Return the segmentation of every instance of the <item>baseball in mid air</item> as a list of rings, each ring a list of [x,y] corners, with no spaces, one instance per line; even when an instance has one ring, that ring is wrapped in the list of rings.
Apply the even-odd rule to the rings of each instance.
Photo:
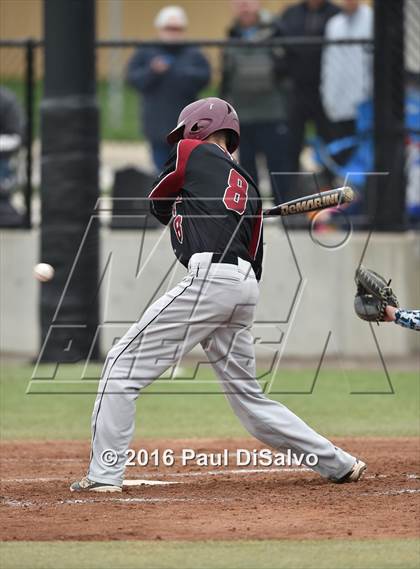
[[[34,268],[34,275],[37,280],[41,282],[47,282],[51,280],[54,276],[55,271],[53,267],[49,264],[45,263],[38,263]]]

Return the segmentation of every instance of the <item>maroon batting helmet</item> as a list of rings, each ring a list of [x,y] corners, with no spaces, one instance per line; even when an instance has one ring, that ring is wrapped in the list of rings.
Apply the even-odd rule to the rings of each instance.
[[[177,127],[167,135],[167,140],[169,144],[173,144],[182,139],[194,139],[203,140],[217,131],[222,130],[229,130],[231,135],[227,143],[228,152],[234,152],[239,144],[240,131],[238,115],[233,107],[225,101],[219,98],[214,97],[210,97],[193,102],[186,106],[179,115]]]

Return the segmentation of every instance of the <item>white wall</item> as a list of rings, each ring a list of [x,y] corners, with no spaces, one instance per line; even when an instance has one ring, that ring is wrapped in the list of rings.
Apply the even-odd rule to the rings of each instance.
[[[377,348],[370,327],[355,316],[353,310],[354,285],[353,276],[369,236],[365,233],[358,233],[351,236],[343,246],[330,248],[315,243],[307,232],[291,232],[288,236],[277,222],[265,228],[266,247],[263,278],[254,334],[257,338],[257,352],[270,358],[280,349],[285,356],[311,357],[320,355],[331,330],[331,336],[327,353],[361,357],[377,355]],[[108,271],[101,290],[102,318],[104,329],[102,335],[103,351],[139,316],[150,301],[160,295],[186,272],[177,262],[171,271],[174,259],[166,229],[143,233],[134,231],[114,231],[104,228],[102,232],[102,267],[110,257]],[[1,350],[35,356],[39,345],[38,314],[38,284],[32,276],[32,268],[38,260],[38,230],[24,231],[0,231],[1,247],[0,331]],[[404,306],[420,307],[420,245],[417,233],[401,234],[373,234],[367,247],[364,264],[393,279],[393,284]],[[382,351],[389,355],[411,355],[419,346],[420,335],[393,325],[382,325],[374,330]],[[335,233],[320,235],[325,244],[331,244],[341,240],[346,235]]]

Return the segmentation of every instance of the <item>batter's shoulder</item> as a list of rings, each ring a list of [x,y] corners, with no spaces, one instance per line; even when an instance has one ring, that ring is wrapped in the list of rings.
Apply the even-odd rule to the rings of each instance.
[[[197,151],[196,153],[197,155],[211,157],[223,160],[233,164],[237,164],[230,153],[229,153],[216,143],[212,143],[203,141],[203,143]]]
[[[192,152],[197,148],[203,144],[203,141],[199,140],[185,139],[181,139],[176,146],[176,153],[177,159],[188,159]]]
[[[176,144],[178,152],[182,151],[191,150],[203,144],[205,142],[200,140],[186,139],[182,139]]]
[[[222,148],[215,144],[204,141],[188,140],[182,140],[177,144],[182,145],[178,150],[178,154],[180,157],[188,155],[189,161],[198,162],[202,165],[204,164],[208,167],[209,162],[214,161],[220,161],[220,158],[228,158],[228,155],[224,153]]]

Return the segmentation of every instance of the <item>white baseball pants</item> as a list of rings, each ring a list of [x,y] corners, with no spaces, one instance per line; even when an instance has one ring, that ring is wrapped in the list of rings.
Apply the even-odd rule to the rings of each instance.
[[[133,435],[135,419],[135,404],[139,393],[200,342],[220,381],[221,387],[233,410],[248,432],[266,445],[280,451],[290,450],[297,454],[317,454],[318,464],[312,468],[323,476],[334,479],[343,477],[352,467],[356,459],[313,430],[285,406],[266,397],[256,379],[254,344],[250,330],[259,293],[258,284],[250,264],[238,258],[238,264],[211,263],[211,253],[199,253],[191,258],[187,276],[176,286],[148,308],[140,320],[134,324],[109,352],[104,367],[92,416],[92,447],[88,477],[94,481],[118,485],[122,484],[127,450]],[[103,458],[108,448],[116,452],[117,464],[109,465]]]

